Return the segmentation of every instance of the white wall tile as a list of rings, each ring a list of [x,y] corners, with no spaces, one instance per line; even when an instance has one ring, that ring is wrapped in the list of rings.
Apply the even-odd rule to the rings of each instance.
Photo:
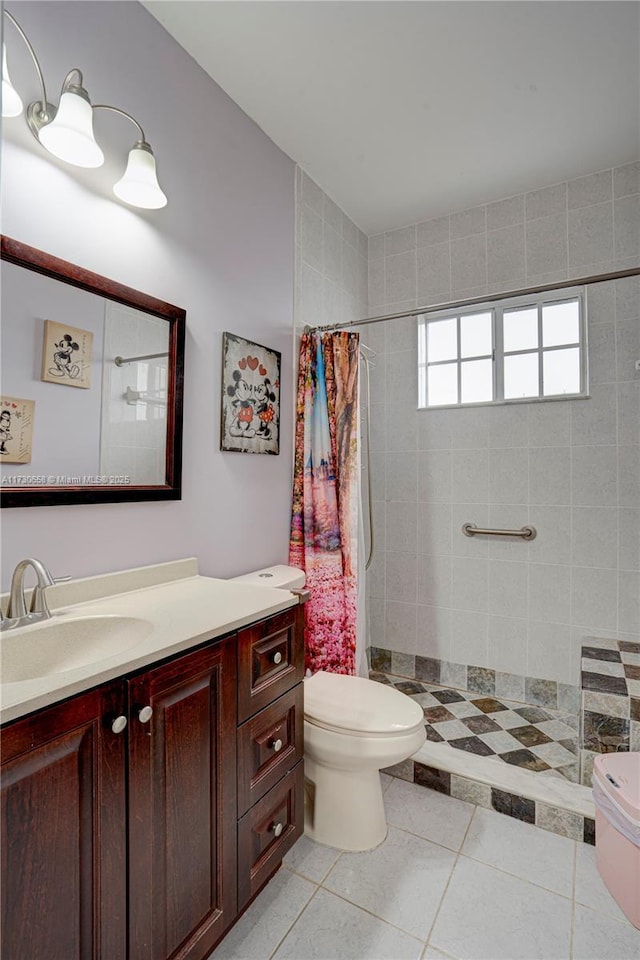
[[[571,602],[570,588],[571,582],[570,566],[555,564],[530,563],[529,568],[529,595],[528,599],[529,607],[528,614],[530,618],[536,620],[553,621],[565,624],[570,622]]]
[[[471,449],[488,447],[489,425],[489,416],[491,412],[488,407],[480,407],[474,408],[468,407],[451,411],[451,448],[456,449]]]
[[[615,295],[619,293],[621,285],[626,281],[606,281],[601,283],[591,284],[586,288],[587,318],[590,325],[615,320]]]
[[[496,560],[490,559],[489,564],[489,612],[501,616],[526,618],[528,614],[528,563]]]
[[[486,666],[488,662],[487,633],[487,614],[453,609],[451,619],[451,662],[481,666]]]
[[[417,561],[417,598],[418,604],[447,608],[451,608],[452,570],[452,558],[446,557],[420,555]]]
[[[406,500],[415,502],[417,498],[417,453],[404,452],[386,453],[386,472],[387,500]]]
[[[640,633],[640,573],[636,571],[621,570],[618,574],[618,627],[620,631],[631,633]]]
[[[385,605],[385,643],[381,645],[390,650],[410,654],[416,654],[416,634],[417,612],[416,604],[387,601]]]
[[[571,404],[576,401],[554,401],[525,404],[523,406],[528,412],[529,445],[533,447],[548,446],[561,446],[570,442],[570,418]]]
[[[452,240],[469,236],[475,234],[480,234],[486,231],[486,206],[479,206],[450,214],[450,235]]]
[[[489,231],[487,235],[487,277],[490,284],[499,283],[523,283],[525,276],[525,240],[524,223]]]
[[[579,268],[602,261],[612,260],[614,255],[613,240],[613,212],[611,203],[607,202],[575,210],[570,210],[568,215],[569,269],[572,273]]]
[[[618,198],[632,194],[640,193],[640,162],[635,162],[614,169],[613,172],[614,197]]]
[[[323,216],[325,223],[331,226],[339,235],[342,239],[343,229],[343,215],[342,211],[338,206],[328,195],[323,194]]]
[[[528,635],[527,620],[495,616],[489,615],[488,620],[488,661],[495,670],[525,676],[527,671],[527,641]]]
[[[572,576],[572,623],[602,629],[615,630],[617,625],[617,571],[592,568],[573,567]]]
[[[416,246],[416,225],[409,226],[385,233],[384,247],[385,251],[385,256],[390,256],[413,250]]]
[[[387,302],[415,299],[416,295],[416,254],[414,250],[408,252],[385,258],[385,294]]]
[[[384,244],[384,233],[368,237],[368,260],[375,260],[384,258],[385,249]]]
[[[490,448],[501,448],[524,447],[528,446],[528,404],[514,404],[512,405],[498,405],[492,409],[489,421],[489,433],[488,442]]]
[[[411,502],[391,501],[386,504],[386,546],[382,544],[382,548],[390,551],[415,553],[417,549],[417,504]]]
[[[452,551],[452,508],[450,504],[420,502],[417,506],[418,528],[418,537],[417,550],[418,554],[435,555],[450,555]]]
[[[480,612],[487,612],[488,604],[488,562],[483,559],[453,557],[451,561],[451,606],[456,609],[463,610],[472,610]]]
[[[527,670],[525,675],[545,679],[555,680],[562,683],[571,683],[576,681],[572,679],[571,665],[571,630],[566,624],[530,620],[529,625]]]
[[[307,206],[303,206],[302,215],[302,226],[301,251],[303,260],[311,266],[322,272],[324,263],[323,252],[323,218]]]
[[[413,409],[405,402],[387,401],[387,404],[378,404],[374,406],[384,408],[381,417],[383,430],[386,438],[386,450],[415,451],[417,430],[417,411]],[[374,419],[372,403],[372,422]]]
[[[524,222],[524,196],[521,194],[487,205],[487,230],[493,230],[510,226]]]
[[[566,212],[561,212],[553,215],[527,222],[526,229],[526,258],[527,278],[555,271],[566,271],[568,261],[567,238],[567,223]]]
[[[549,216],[566,211],[567,186],[565,182],[530,192],[525,195],[526,219],[530,220]]]
[[[613,195],[612,178],[612,171],[610,169],[569,181],[567,185],[568,191],[568,206],[569,210],[611,200]]]
[[[418,379],[416,357],[415,350],[400,352],[388,352],[385,359],[386,371],[386,397],[389,402],[404,402],[408,408],[415,410],[416,400],[418,389],[417,383]],[[377,358],[376,363],[382,365],[382,358]]]
[[[616,505],[617,464],[616,463],[616,446],[574,446],[572,453],[572,501],[574,505],[587,506]]]
[[[430,501],[451,502],[452,498],[452,454],[449,450],[418,452],[418,499]]]
[[[620,569],[640,571],[640,507],[638,508],[618,508],[618,565]]]
[[[383,258],[375,261],[370,261],[368,267],[368,288],[369,302],[372,304],[384,304],[385,300],[385,262]]]
[[[526,504],[529,500],[529,490],[528,473],[529,451],[525,448],[491,449],[489,456],[489,503],[516,504]]]
[[[591,507],[574,507],[572,513],[572,564],[579,566],[616,568],[618,540],[617,531],[617,507]]]
[[[317,184],[310,178],[306,172],[302,171],[302,201],[313,210],[322,218],[324,207],[324,196],[323,192]]]
[[[416,587],[417,581],[417,564],[416,555],[411,553],[395,553],[387,551],[385,555],[386,559],[386,601],[395,601],[415,604],[417,599]]]
[[[543,505],[530,507],[530,522],[536,527],[537,537],[529,543],[529,561],[536,562],[566,564],[570,563],[571,545],[571,512],[569,506],[552,506]]]
[[[636,507],[640,502],[640,445],[621,445],[618,449],[618,507]]]
[[[419,603],[417,607],[417,631],[416,654],[423,657],[429,657],[449,661],[451,657],[451,625],[452,611],[448,608],[426,605]]]
[[[619,260],[636,257],[640,251],[640,195],[635,195],[618,199],[614,203],[615,229],[615,259]]]
[[[324,272],[326,277],[340,285],[342,282],[342,236],[326,222],[324,224],[324,242],[323,246],[324,254]]]
[[[640,319],[616,323],[616,340],[617,378],[620,382],[634,380],[640,383],[640,370],[636,368],[636,363],[640,358]]]
[[[451,436],[452,420],[459,411],[451,410],[440,410],[432,409],[418,411],[418,450],[447,449],[451,447]]]
[[[570,504],[571,488],[571,451],[569,447],[542,447],[529,449],[529,495],[531,504]]]
[[[617,379],[616,356],[616,325],[612,322],[598,323],[591,325],[588,334],[589,370],[589,380],[591,385],[601,383],[613,383]]]
[[[452,291],[453,295],[468,288],[474,288],[486,284],[487,270],[486,233],[451,240],[451,279]]]
[[[519,529],[529,521],[529,508],[527,503],[518,504],[490,503],[489,508],[489,527],[501,529]],[[521,561],[528,561],[529,555],[530,542],[518,537],[491,536],[482,539],[487,539],[489,557],[493,559]]]
[[[417,253],[417,296],[421,305],[428,306],[449,300],[451,295],[451,268],[450,243],[448,242],[433,244],[427,247],[419,247]]]
[[[615,442],[616,434],[616,392],[607,385],[593,384],[590,389],[590,395],[588,399],[572,401],[571,406],[572,419],[571,424],[571,438],[573,444],[609,444]]]
[[[416,239],[418,247],[428,246],[434,244],[449,241],[450,237],[450,216],[446,216],[432,219],[418,223],[416,227],[417,233]]]
[[[452,454],[452,497],[455,502],[476,503],[484,503],[488,502],[489,486],[489,456],[487,450],[455,450]]]

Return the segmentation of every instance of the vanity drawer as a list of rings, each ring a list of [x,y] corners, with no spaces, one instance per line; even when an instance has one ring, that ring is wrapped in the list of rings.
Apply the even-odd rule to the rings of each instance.
[[[238,729],[238,814],[242,815],[280,780],[303,756],[303,684],[301,683],[245,723]]]
[[[304,666],[303,639],[304,607],[300,605],[238,632],[238,723],[246,720],[286,692],[303,678]]]
[[[304,809],[303,805],[304,789],[303,762],[301,761],[238,821],[238,912],[254,896],[274,871],[286,853],[303,833],[304,821]]]

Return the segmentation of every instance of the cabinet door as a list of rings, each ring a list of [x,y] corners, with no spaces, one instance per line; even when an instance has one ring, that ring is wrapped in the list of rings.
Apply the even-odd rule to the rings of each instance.
[[[110,727],[116,716],[125,713],[125,682],[117,682],[40,712],[3,728],[2,739],[2,933],[0,955],[8,960],[126,960],[126,883],[125,860],[126,820],[125,779],[126,733],[115,734]]]
[[[130,921],[130,960],[198,960],[207,956],[236,913],[236,665],[234,637],[184,656],[130,680],[129,861]],[[153,712],[150,719],[143,721],[149,711],[139,713],[148,706]]]

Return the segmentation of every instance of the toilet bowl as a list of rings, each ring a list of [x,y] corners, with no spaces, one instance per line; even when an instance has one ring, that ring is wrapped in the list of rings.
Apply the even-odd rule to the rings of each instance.
[[[379,770],[411,757],[425,742],[424,714],[421,706],[394,688],[360,677],[319,672],[304,681],[305,833],[317,842],[348,851],[364,851],[384,841],[387,831]]]
[[[349,851],[363,851],[376,846],[384,840],[387,830],[379,771],[410,757],[421,747],[426,739],[423,710],[417,703],[393,687],[359,677],[320,671],[304,680],[305,833],[319,843]],[[300,589],[305,583],[305,573],[293,568],[281,565],[246,574],[233,580],[288,589]]]

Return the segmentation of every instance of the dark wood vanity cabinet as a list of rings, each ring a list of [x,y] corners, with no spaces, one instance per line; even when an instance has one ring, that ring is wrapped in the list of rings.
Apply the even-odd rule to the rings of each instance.
[[[0,956],[5,960],[124,960],[127,956],[126,840],[126,737],[113,733],[111,723],[125,712],[125,684],[118,681],[9,725],[2,732],[2,919]]]
[[[146,672],[129,681],[129,778],[128,801],[129,843],[129,903],[130,915],[129,960],[183,960],[207,956],[236,915],[236,886],[235,810],[236,798],[236,635]]]
[[[0,956],[5,960],[204,960],[247,903],[277,869],[283,856],[303,830],[302,729],[303,609],[301,605],[227,637],[9,724],[2,730],[2,923]]]

